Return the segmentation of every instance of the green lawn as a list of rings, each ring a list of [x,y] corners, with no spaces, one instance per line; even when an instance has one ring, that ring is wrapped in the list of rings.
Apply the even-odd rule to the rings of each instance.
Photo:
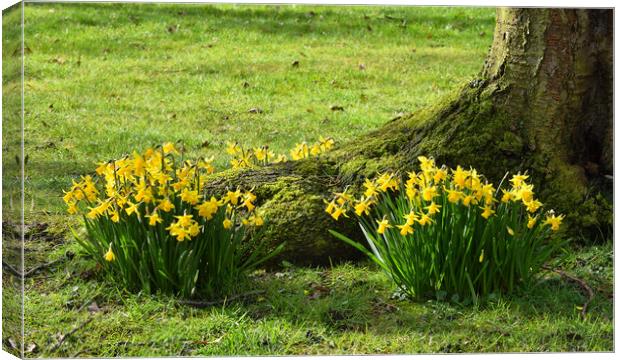
[[[402,112],[413,112],[474,77],[481,66],[491,41],[494,24],[494,9],[465,8],[244,6],[105,4],[93,5],[27,4],[25,12],[25,42],[28,49],[25,63],[26,151],[29,156],[29,195],[33,197],[35,209],[59,210],[59,192],[70,183],[70,178],[92,170],[96,161],[118,157],[132,150],[167,141],[182,140],[192,155],[222,155],[226,141],[236,140],[249,146],[269,145],[275,151],[285,151],[304,139],[312,143],[321,135],[329,135],[342,142],[379,126]],[[333,105],[343,107],[345,111],[331,111]],[[260,109],[263,113],[249,113],[250,109]],[[219,160],[220,169],[227,164]]]
[[[258,272],[241,290],[262,293],[204,309],[193,308],[168,297],[126,293],[102,279],[68,234],[68,224],[78,225],[64,213],[60,191],[70,185],[71,179],[94,169],[94,163],[166,141],[182,140],[191,156],[214,155],[220,169],[227,165],[222,155],[226,141],[238,141],[249,146],[267,145],[281,153],[303,140],[311,142],[326,134],[342,142],[380,126],[400,113],[417,111],[477,76],[492,39],[495,11],[487,8],[251,6],[122,4],[26,4],[25,112],[27,213],[26,269],[56,259],[61,261],[26,279],[25,342],[31,356],[115,356],[477,352],[500,351],[613,351],[613,261],[611,244],[575,249],[552,264],[584,279],[597,293],[584,320],[578,308],[587,300],[580,287],[549,271],[531,292],[492,300],[480,306],[435,301],[415,302],[400,299],[385,275],[369,263],[339,264],[325,268],[285,267],[278,271]],[[5,70],[16,66],[13,43],[4,41],[4,97],[19,87],[19,79]],[[58,338],[75,327],[79,327],[57,350]],[[18,30],[2,23],[5,37],[18,36]],[[19,18],[18,11],[3,16]],[[334,104],[345,110],[332,111]],[[66,259],[66,251],[77,254]]]

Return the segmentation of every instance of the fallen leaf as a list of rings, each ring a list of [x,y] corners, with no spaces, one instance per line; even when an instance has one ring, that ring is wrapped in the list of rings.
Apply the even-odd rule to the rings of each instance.
[[[246,81],[245,80],[242,84],[243,88],[247,88],[250,87],[250,84]]]
[[[51,60],[52,63],[57,63],[55,64],[63,65],[65,63],[65,59],[64,58],[59,56],[60,57],[57,57]]]
[[[38,349],[38,347],[36,343],[31,343],[27,345],[24,350],[25,353],[35,353]]]
[[[361,63],[363,64],[359,64],[359,70],[363,70],[362,71],[366,69],[366,68],[365,64]]]
[[[292,62],[291,66],[294,67],[298,67],[300,63],[298,62],[300,61],[296,60]]]
[[[263,111],[261,108],[255,107],[257,108],[252,108],[248,110],[248,113],[260,114],[264,112]]]
[[[90,313],[96,313],[101,311],[101,309],[98,305],[96,301],[93,301],[87,308],[87,309],[89,312]]]
[[[175,33],[179,28],[179,24],[175,24],[177,25],[171,25],[167,27],[167,31],[170,33]]]
[[[206,148],[210,146],[210,142],[208,140],[204,141],[201,145],[201,147]]]
[[[344,108],[342,106],[336,105],[332,105],[330,108],[331,111],[344,111]]]

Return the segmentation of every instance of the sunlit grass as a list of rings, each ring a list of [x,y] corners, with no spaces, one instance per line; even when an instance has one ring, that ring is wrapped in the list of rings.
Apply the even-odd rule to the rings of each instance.
[[[25,63],[26,89],[26,151],[29,156],[27,172],[29,197],[34,197],[34,210],[60,210],[57,194],[73,177],[88,171],[97,160],[115,158],[134,149],[168,141],[182,140],[192,155],[215,155],[220,166],[225,164],[220,156],[226,141],[237,140],[248,146],[270,145],[275,152],[283,152],[302,140],[315,141],[321,135],[329,135],[342,142],[375,128],[402,112],[412,112],[474,77],[479,70],[491,40],[495,10],[469,8],[253,6],[110,4],[27,4],[26,9],[26,45],[29,49]],[[343,107],[345,111],[331,111],[332,104]],[[261,113],[250,113],[249,109],[261,109]]]

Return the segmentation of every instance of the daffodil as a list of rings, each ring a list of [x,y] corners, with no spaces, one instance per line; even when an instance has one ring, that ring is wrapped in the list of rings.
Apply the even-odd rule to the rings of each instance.
[[[182,227],[187,227],[191,225],[192,223],[193,215],[189,214],[190,215],[185,214],[183,215],[175,216],[175,218],[179,219],[177,220],[177,224]]]
[[[535,199],[530,200],[532,201],[528,201],[524,202],[524,206],[525,205],[528,212],[533,213],[537,211],[543,204],[539,201]]]
[[[325,138],[322,136],[320,136],[318,142],[320,147],[323,152],[330,150],[334,145],[335,143],[334,139],[330,137],[326,138]]]
[[[418,217],[416,213],[412,210],[408,213],[409,214],[404,215],[405,221],[406,219],[406,224],[411,225],[413,225],[416,220],[417,222]]]
[[[477,202],[473,196],[469,195],[468,195],[464,197],[462,202],[465,206],[469,207],[471,203],[476,204]]]
[[[379,234],[383,234],[385,231],[387,229],[392,227],[389,223],[389,221],[385,218],[380,221],[377,220],[378,226],[377,231]]]
[[[444,186],[444,191],[448,193],[447,198],[447,200],[451,203],[458,203],[458,202],[463,196],[464,195],[463,192],[456,190],[446,189]]]
[[[364,214],[368,215],[369,214],[369,210],[371,203],[370,201],[366,199],[367,200],[362,200],[357,203],[354,207],[356,215],[361,216]]]
[[[435,166],[435,164],[434,159],[425,157],[426,156],[419,156],[418,159],[421,165],[420,166],[421,170],[427,172],[425,171],[430,171],[434,170]]]
[[[78,211],[78,207],[77,209],[76,203],[70,202],[68,205],[67,212],[72,215],[77,213]]]
[[[513,196],[512,192],[502,189],[503,194],[501,200],[502,203],[506,203],[512,200],[513,198]]]
[[[460,166],[457,166],[456,170],[452,170],[453,172],[453,183],[460,189],[464,188],[468,176],[468,172],[466,171],[459,165]]]
[[[125,209],[126,212],[129,216],[135,213],[138,215],[138,203],[135,204],[129,201],[127,203],[129,206],[126,208]]]
[[[226,202],[230,202],[233,205],[237,205],[240,197],[241,197],[241,192],[238,188],[236,191],[227,191],[227,193],[225,197],[224,198]]]
[[[528,214],[528,220],[527,225],[528,229],[532,229],[535,225],[537,221],[537,216],[535,217],[533,217]]]
[[[483,211],[481,215],[483,217],[486,219],[487,219],[495,213],[495,211],[488,205],[484,205],[486,206],[482,207]]]
[[[116,257],[112,250],[111,243],[108,250],[104,255],[104,259],[109,262],[110,262],[114,261]]]
[[[152,214],[144,216],[147,217],[149,220],[149,225],[152,226],[156,226],[157,224],[162,222],[163,220],[159,215],[157,211],[154,211]]]
[[[255,215],[249,216],[248,223],[253,225],[256,226],[262,226],[264,223],[264,221],[262,217]]]
[[[160,200],[158,207],[160,209],[165,212],[169,212],[173,209],[175,208],[174,204],[167,198]]]
[[[397,225],[397,229],[398,227],[400,230],[400,234],[404,236],[405,236],[408,234],[413,234],[414,230],[411,226],[411,225],[406,223],[402,225]]]
[[[163,152],[166,154],[173,153],[177,153],[177,151],[173,143],[169,142],[166,142],[162,147]]]
[[[210,200],[206,201],[199,205],[194,208],[197,210],[199,215],[207,220],[211,220],[216,212],[217,212],[219,207],[219,203],[215,197],[211,197]]]
[[[231,229],[233,225],[233,223],[230,219],[226,218],[223,222],[223,227],[226,229]]]
[[[197,222],[195,221],[194,221],[189,225],[188,230],[190,237],[196,237],[200,232],[200,228],[201,228]]]
[[[255,206],[250,198],[248,198],[244,200],[243,205],[248,209],[246,210],[250,211],[250,212],[254,210]]]
[[[378,194],[377,187],[374,181],[370,181],[369,179],[365,179],[365,181],[363,185],[366,189],[364,193],[365,197],[369,198]]]
[[[430,202],[432,203],[428,206],[424,208],[427,209],[429,215],[433,215],[439,212],[441,208],[441,206],[436,204],[435,202]]]
[[[433,176],[433,180],[435,184],[436,184],[447,178],[447,172],[446,170],[442,168],[443,169],[438,169]]]
[[[514,175],[510,181],[515,188],[519,187],[523,185],[525,180],[529,178],[529,176],[525,174],[516,173],[518,174]]]
[[[186,188],[181,193],[181,200],[188,203],[192,205],[195,205],[199,200],[198,191],[196,190],[190,190]]]
[[[433,222],[431,218],[428,214],[425,213],[421,213],[419,219],[416,221],[422,226],[424,226]]]
[[[326,209],[325,210],[327,213],[331,215],[334,211],[336,207],[335,200],[332,200],[332,201],[328,203],[328,202],[324,200],[324,201],[327,205]]]
[[[230,155],[236,155],[236,154],[241,152],[241,149],[237,143],[238,142],[229,142],[227,143],[226,152]]]
[[[430,201],[435,197],[438,195],[436,186],[427,186],[429,187],[425,187],[421,190],[422,198],[426,201]]]
[[[338,220],[341,215],[347,217],[346,214],[346,209],[343,209],[345,208],[341,206],[339,207],[335,207],[334,211],[331,214],[332,218],[333,218],[336,220]]]
[[[555,231],[559,230],[561,224],[565,216],[564,215],[556,216],[555,214],[552,214],[548,215],[543,224],[550,225],[552,230]]]

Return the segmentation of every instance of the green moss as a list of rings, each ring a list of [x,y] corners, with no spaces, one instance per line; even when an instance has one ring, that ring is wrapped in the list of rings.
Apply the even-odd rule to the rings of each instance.
[[[512,132],[506,131],[503,136],[503,139],[499,142],[498,147],[502,150],[509,153],[516,154],[520,154],[523,148],[523,141],[521,137],[517,135]]]
[[[324,211],[326,194],[314,193],[295,181],[279,181],[265,186],[273,190],[277,189],[276,193],[261,206],[261,211],[267,222],[261,237],[253,240],[268,244],[272,248],[281,243],[286,242],[285,250],[275,261],[282,259],[299,264],[328,264],[330,260],[352,259],[360,256],[356,250],[332,237],[326,229],[337,229],[351,235],[353,226],[352,222],[342,221],[336,222]]]

